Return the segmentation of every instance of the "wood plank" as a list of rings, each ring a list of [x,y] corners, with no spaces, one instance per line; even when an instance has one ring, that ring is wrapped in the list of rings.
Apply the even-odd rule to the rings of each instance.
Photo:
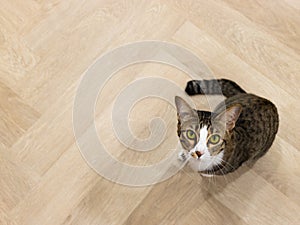
[[[44,224],[60,224],[66,219],[71,209],[79,203],[85,194],[89,192],[90,188],[92,188],[97,180],[98,176],[84,161],[78,150],[76,145],[72,145],[51,168],[43,177],[39,183],[34,187],[10,213],[10,217],[15,223],[24,225],[27,224],[33,225]]]
[[[125,224],[139,224],[144,223],[149,224],[158,224],[164,220],[166,215],[171,215],[166,219],[169,224],[173,224],[176,220],[173,215],[181,216],[188,212],[192,208],[201,202],[205,201],[208,196],[206,192],[203,192],[200,187],[203,181],[198,174],[199,182],[194,182],[185,172],[181,172],[170,179],[163,183],[159,184],[152,188],[152,189],[144,200],[140,204],[130,215],[124,223]]]
[[[241,218],[250,224],[297,224],[300,218],[299,214],[296,213],[299,211],[299,206],[292,202],[283,194],[266,181],[259,176],[259,174],[252,172],[254,171],[249,170],[233,182],[229,184],[221,191],[215,192],[215,198]]]
[[[231,7],[244,15],[268,33],[272,34],[273,36],[278,38],[280,41],[288,46],[299,54],[300,52],[300,20],[299,11],[290,6],[283,1],[263,1],[259,0],[253,1],[241,1],[225,0],[225,2]]]
[[[17,141],[36,121],[40,117],[39,113],[26,104],[24,104],[23,100],[16,95],[12,90],[2,83],[0,81],[0,151],[4,151],[5,148],[9,147]]]
[[[186,11],[190,12],[187,16],[199,29],[209,34],[223,46],[227,48],[248,64],[276,83],[290,94],[299,96],[299,89],[295,86],[290,86],[290,82],[295,83],[299,83],[299,76],[297,76],[300,67],[299,62],[299,55],[292,49],[283,44],[271,35],[257,28],[256,24],[240,14],[239,12],[228,7],[225,3],[210,1],[196,1],[190,0],[188,6],[189,7]],[[177,2],[177,4],[173,4],[175,9],[179,10],[183,3]]]
[[[9,215],[10,211],[14,209],[20,201],[22,201],[27,194],[39,181],[40,177],[36,174],[27,168],[22,165],[17,163],[10,158],[4,153],[0,151],[0,177],[1,175],[0,184],[1,189],[0,196],[0,224],[9,224],[10,219]]]
[[[76,10],[72,14],[65,18],[65,14],[61,13],[56,19],[61,18],[62,24],[58,25],[50,19],[39,25],[40,29],[46,30],[57,29],[56,33],[51,33],[44,35],[46,39],[41,39],[39,29],[31,34],[26,40],[29,46],[33,46],[34,52],[40,59],[41,62],[32,70],[30,75],[25,77],[15,86],[15,90],[35,108],[40,112],[43,112],[60,97],[67,87],[76,82],[95,59],[107,51],[111,50],[118,46],[135,41],[146,39],[158,39],[165,40],[181,25],[184,19],[173,13],[173,10],[166,7],[164,3],[156,2],[147,3],[138,1],[136,4],[132,3],[122,2],[121,6],[119,1],[102,3],[97,1],[92,4],[87,4],[84,2],[82,6],[73,3]],[[149,29],[149,26],[156,26],[155,30]],[[137,8],[138,10],[133,15],[132,10]],[[27,83],[26,88],[21,83]],[[35,42],[38,37],[40,43]],[[52,95],[48,95],[49,91],[51,91]],[[78,45],[78,49],[73,47]]]

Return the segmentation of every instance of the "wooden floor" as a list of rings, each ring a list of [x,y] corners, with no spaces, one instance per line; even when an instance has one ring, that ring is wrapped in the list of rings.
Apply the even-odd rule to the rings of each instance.
[[[298,0],[249,0],[189,0],[185,1],[157,0],[152,1],[130,0],[92,0],[6,1],[2,0],[0,10],[0,195],[0,225],[65,225],[69,224],[88,225],[134,224],[138,225],[201,224],[260,224],[300,224],[300,127],[298,123],[300,119],[300,5]],[[269,153],[250,169],[245,167],[230,175],[211,179],[203,178],[186,167],[171,178],[161,183],[145,187],[133,187],[116,184],[101,177],[90,168],[81,155],[75,140],[72,123],[72,112],[75,94],[82,75],[98,56],[123,44],[142,40],[159,40],[171,42],[189,49],[208,65],[215,77],[224,77],[235,81],[248,91],[272,100],[277,105],[280,116],[280,127],[278,135]],[[126,68],[116,73],[104,89],[96,105],[97,132],[106,146],[117,159],[132,165],[151,165],[165,157],[170,146],[177,142],[175,109],[160,99],[148,98],[138,103],[130,115],[133,132],[140,138],[146,138],[149,134],[148,124],[151,118],[158,116],[164,117],[167,127],[167,138],[160,147],[148,153],[134,152],[123,146],[114,135],[110,119],[112,102],[121,90],[131,82],[141,77],[154,76],[166,78],[183,87],[189,76],[175,68],[157,63],[143,63]],[[196,100],[201,103],[201,97]]]

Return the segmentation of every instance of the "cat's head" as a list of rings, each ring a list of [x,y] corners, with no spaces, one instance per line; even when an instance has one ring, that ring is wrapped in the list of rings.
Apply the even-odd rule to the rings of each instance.
[[[175,98],[175,102],[177,110],[178,120],[178,131],[177,131],[182,147],[195,159],[200,161],[200,166],[199,171],[208,170],[212,168],[216,165],[222,162],[224,154],[224,150],[227,144],[230,143],[231,134],[237,120],[241,112],[241,105],[234,105],[225,109],[218,113],[212,113],[205,111],[198,111],[192,108],[180,97],[176,96]]]

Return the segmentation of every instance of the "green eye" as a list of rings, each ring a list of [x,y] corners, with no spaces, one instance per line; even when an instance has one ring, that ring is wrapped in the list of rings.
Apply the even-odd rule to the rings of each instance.
[[[194,131],[190,130],[187,130],[187,134],[186,132],[188,139],[195,139],[196,135]]]
[[[221,135],[215,134],[214,134],[210,136],[209,141],[211,144],[215,144],[219,143],[221,139],[220,136]]]

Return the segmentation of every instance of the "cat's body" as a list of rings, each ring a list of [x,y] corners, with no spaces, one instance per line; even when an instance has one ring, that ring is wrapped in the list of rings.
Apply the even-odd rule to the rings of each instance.
[[[234,171],[245,162],[254,162],[265,154],[271,146],[277,133],[279,121],[277,110],[274,104],[268,100],[246,92],[235,83],[228,80],[223,79],[219,80],[213,80],[191,81],[187,84],[186,91],[189,95],[202,94],[223,94],[226,98],[225,102],[226,110],[224,108],[224,104],[220,104],[213,112],[201,111],[193,109],[185,102],[180,98],[176,96],[176,104],[178,112],[178,135],[187,155],[192,155],[189,159],[189,164],[196,170],[204,174],[209,174],[222,175]]]

